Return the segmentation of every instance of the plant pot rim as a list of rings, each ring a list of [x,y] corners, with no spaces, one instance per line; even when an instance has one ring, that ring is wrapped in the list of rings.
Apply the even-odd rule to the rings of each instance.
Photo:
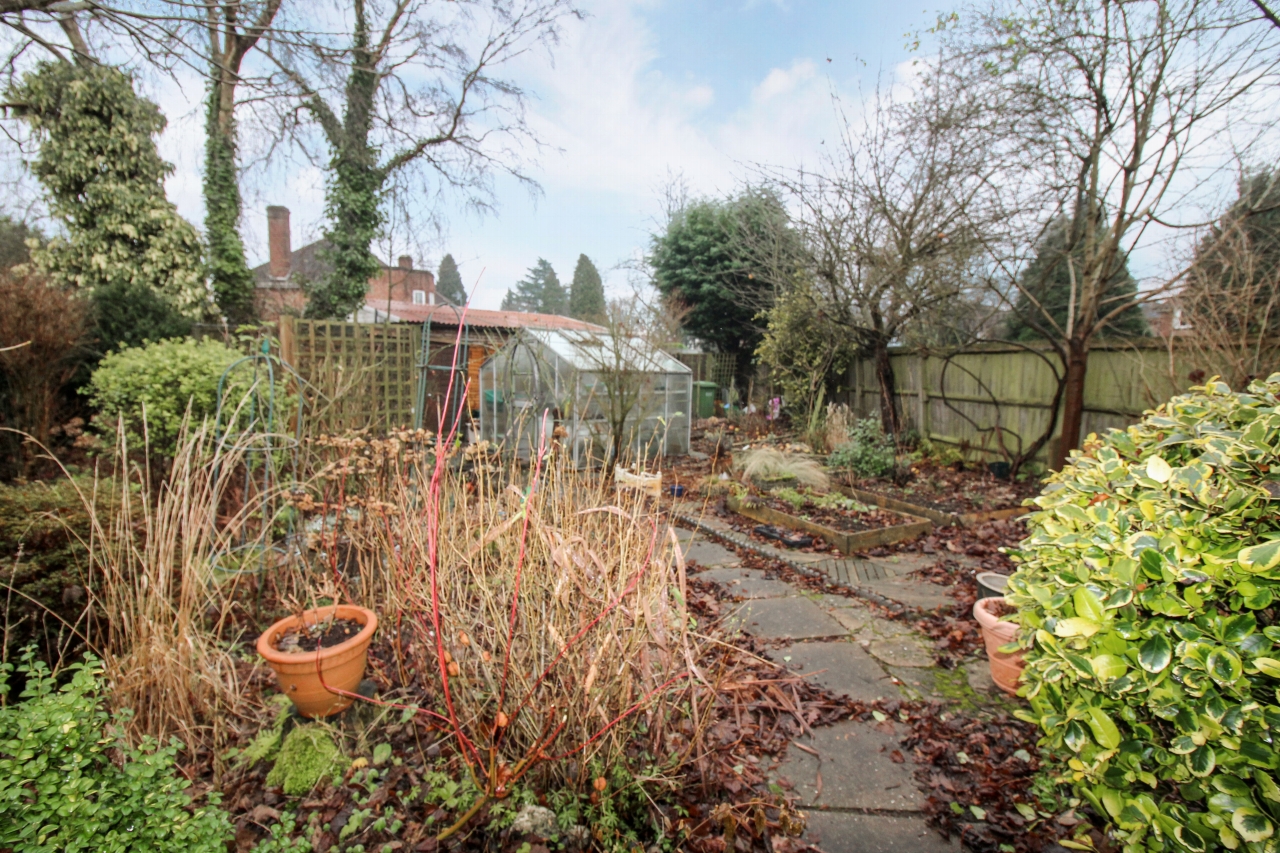
[[[263,632],[258,639],[256,646],[258,654],[271,664],[294,664],[332,657],[369,643],[378,623],[377,615],[371,609],[349,604],[337,604],[304,611],[301,616],[291,615],[279,620]],[[281,652],[273,646],[273,639],[299,623],[312,624],[328,617],[333,617],[361,622],[363,627],[356,635],[334,646],[320,648],[315,651]]]
[[[973,614],[982,628],[1008,634],[1011,638],[1020,627],[1018,623],[999,617],[988,611],[988,606],[993,606],[997,603],[1006,604],[1004,597],[995,596],[976,600],[973,607]]]

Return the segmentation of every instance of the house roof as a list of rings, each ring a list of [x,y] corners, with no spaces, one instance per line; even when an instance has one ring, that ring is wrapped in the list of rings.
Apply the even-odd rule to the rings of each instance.
[[[521,329],[592,332],[599,333],[607,331],[604,327],[577,319],[556,315],[509,311],[498,311],[468,308],[464,314],[463,309],[441,304],[425,305],[395,300],[366,303],[366,310],[376,321],[384,321],[421,323],[430,320],[434,325],[456,326],[464,320],[470,326],[484,328]]]
[[[321,239],[306,245],[290,253],[290,279],[296,281],[318,282],[332,270],[332,264],[320,257],[330,246],[329,241]],[[254,267],[251,271],[256,282],[263,283],[269,279],[270,261]]]

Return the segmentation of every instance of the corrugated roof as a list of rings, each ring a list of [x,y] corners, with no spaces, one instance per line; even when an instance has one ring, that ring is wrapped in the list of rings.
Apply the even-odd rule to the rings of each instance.
[[[567,331],[606,332],[606,328],[582,320],[556,315],[509,311],[496,311],[470,308],[465,311],[465,320],[468,325],[483,328],[529,329]],[[393,300],[389,302],[367,303],[366,309],[384,320],[389,313],[391,321],[422,323],[429,319],[434,325],[457,326],[463,317],[462,309],[447,305],[425,305]]]

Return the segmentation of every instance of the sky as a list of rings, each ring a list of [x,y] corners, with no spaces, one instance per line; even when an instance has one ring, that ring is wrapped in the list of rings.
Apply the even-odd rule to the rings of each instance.
[[[680,175],[693,195],[726,195],[750,175],[754,164],[786,167],[816,162],[838,126],[833,94],[855,105],[883,79],[893,79],[911,59],[905,34],[930,26],[937,13],[922,5],[871,0],[585,0],[586,20],[568,22],[553,51],[523,58],[514,70],[530,94],[528,122],[544,145],[527,173],[541,185],[535,196],[511,178],[495,183],[496,209],[482,218],[451,199],[442,206],[443,234],[423,226],[411,235],[393,221],[390,239],[373,247],[384,259],[412,253],[418,265],[435,269],[444,251],[454,254],[477,308],[497,308],[507,290],[541,257],[548,259],[566,285],[581,252],[596,262],[613,297],[631,292],[625,263],[643,252],[661,217],[661,190],[672,176]],[[245,212],[242,229],[251,266],[266,260],[266,205],[279,204],[291,208],[294,248],[317,238],[323,225],[323,173],[298,157],[263,168],[251,164],[244,177]],[[166,188],[182,214],[198,225],[204,220],[200,186],[203,112],[199,87],[164,84],[151,92],[171,122],[160,142],[161,153],[177,167]]]

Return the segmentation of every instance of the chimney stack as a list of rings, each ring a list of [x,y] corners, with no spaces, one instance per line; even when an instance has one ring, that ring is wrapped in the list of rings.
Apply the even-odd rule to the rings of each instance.
[[[288,277],[291,269],[290,211],[286,206],[267,206],[269,250],[269,276],[274,279],[284,279]]]
[[[413,260],[411,256],[407,255],[401,255],[398,259],[398,264],[399,268],[408,271],[413,269]]]

